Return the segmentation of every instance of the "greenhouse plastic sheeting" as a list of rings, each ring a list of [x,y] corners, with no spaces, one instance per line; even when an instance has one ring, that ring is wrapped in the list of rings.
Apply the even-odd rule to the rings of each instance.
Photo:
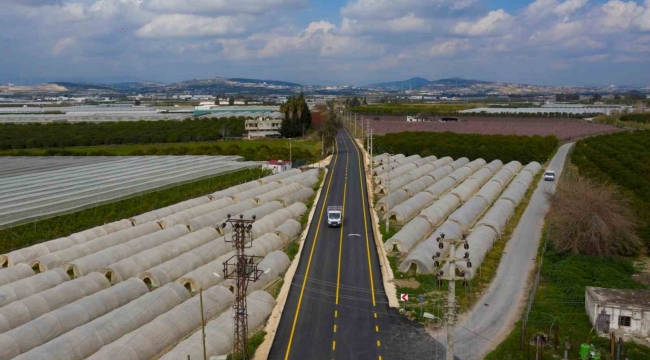
[[[36,275],[32,268],[26,264],[22,263],[5,269],[0,269],[0,286],[8,284],[31,276]]]
[[[258,269],[264,271],[257,281],[248,283],[247,293],[251,293],[258,290],[263,290],[268,286],[277,280],[280,275],[286,272],[291,262],[288,256],[282,251],[273,251],[264,257],[262,261],[258,263]],[[232,279],[227,279],[221,284],[233,292],[236,285],[236,280]]]
[[[447,176],[425,189],[424,191],[429,193],[436,198],[438,198],[445,194],[457,184],[457,181],[453,177]]]
[[[542,169],[541,165],[537,162],[534,161],[526,165],[522,171],[526,171],[531,173],[531,175],[535,175]]]
[[[285,222],[274,229],[274,233],[280,237],[285,244],[288,244],[289,242],[298,238],[302,232],[302,226],[297,220],[291,219]]]
[[[434,196],[426,192],[421,192],[404,202],[391,209],[387,216],[396,220],[399,224],[403,224],[415,216],[424,208],[432,204],[435,200]]]
[[[466,238],[470,247],[469,253],[470,253],[469,259],[472,263],[472,268],[470,269],[466,267],[466,262],[458,262],[457,265],[458,269],[465,272],[465,277],[469,279],[473,278],[477,270],[484,260],[487,253],[492,247],[497,238],[497,235],[492,228],[485,226],[479,226]],[[461,258],[466,250],[462,249]],[[448,274],[448,270],[444,272]],[[457,255],[460,253],[457,250]]]
[[[263,184],[258,180],[255,180],[244,183],[222,190],[213,193],[209,195],[214,201],[233,196],[241,192],[247,191],[261,186]]]
[[[190,298],[188,291],[178,284],[172,283],[146,294],[115,310],[75,329],[49,342],[19,356],[15,359],[46,360],[60,359],[75,360],[81,360],[87,358],[105,346],[134,330],[150,322]]]
[[[29,265],[33,267],[38,266],[41,271],[62,266],[71,261],[99,251],[128,241],[161,230],[160,226],[154,222],[150,222],[112,233],[87,242],[76,245],[69,248],[45,255],[29,262]]]
[[[296,218],[307,212],[307,207],[302,203],[295,203],[286,208],[278,210],[256,221],[252,225],[251,234],[254,239],[266,233],[273,232],[275,228],[276,228],[285,222],[290,219]]]
[[[298,182],[302,185],[307,188],[312,188],[319,183],[319,180],[317,176],[309,176]]]
[[[49,253],[54,252],[107,235],[111,233],[132,227],[130,220],[120,220],[73,234],[69,236],[48,241],[22,249],[17,250],[5,255],[0,255],[0,267],[13,266],[19,263],[25,263],[29,261],[45,255]]]
[[[515,182],[513,179],[513,183],[509,185],[507,189],[502,194],[501,198],[511,201],[514,206],[517,206],[523,199],[527,191],[528,187],[525,183],[519,182]]]
[[[99,270],[103,274],[114,284],[138,275],[140,273],[161,264],[209,242],[217,239],[220,235],[214,227],[206,227],[196,232],[188,234],[177,239],[142,252],[121,260],[104,268]]]
[[[54,269],[29,277],[1,286],[0,287],[0,307],[5,306],[11,303],[48,289],[52,288],[66,281],[70,281],[70,277],[61,269]]]
[[[200,328],[202,324],[200,296],[195,296],[165,313],[157,317],[149,323],[127,334],[110,344],[103,347],[97,352],[88,358],[88,360],[133,360],[152,359]],[[223,286],[216,286],[203,292],[203,314],[206,321],[214,318],[231,307],[234,299],[233,294]]]
[[[447,194],[436,201],[434,204],[423,210],[421,212],[419,216],[425,219],[434,226],[436,226],[443,222],[449,215],[455,209],[461,204],[460,200],[456,195]]]
[[[176,280],[185,274],[194,270],[222,255],[231,252],[233,248],[231,243],[225,241],[231,239],[230,235],[226,235],[205,244],[143,272],[138,274],[139,278],[152,287],[159,287]]]
[[[236,215],[241,215],[245,219],[252,219],[255,215],[256,219],[260,219],[277,211],[284,208],[282,204],[276,201],[272,201],[264,204],[258,207],[253,208],[242,213]],[[225,228],[221,227],[217,227],[217,230],[222,234],[226,234],[232,232],[232,224],[228,224]],[[233,217],[237,214],[233,214],[232,213]]]
[[[455,170],[446,177],[448,177],[452,178],[456,183],[458,183],[464,180],[475,171],[466,165]]]
[[[485,199],[486,203],[491,204],[496,198],[500,194],[504,187],[499,180],[491,180],[486,183],[482,188],[477,191],[474,197],[479,197]],[[505,171],[508,172],[510,171]]]
[[[301,174],[303,172],[299,169],[290,169],[292,170],[285,171],[259,179],[259,181],[263,184],[267,184],[280,180],[288,178],[295,175]]]
[[[215,260],[208,263],[182,276],[177,282],[188,288],[193,292],[197,292],[201,289],[206,289],[216,285],[223,281],[223,263],[236,254],[233,251],[219,257]],[[265,256],[271,252],[279,249],[286,245],[278,235],[272,233],[268,233],[252,241],[252,247],[245,249],[246,255],[259,256]],[[215,276],[215,272],[219,277]]]
[[[298,191],[304,187],[299,183],[291,183],[291,184],[283,186],[277,189],[273,190],[261,195],[256,196],[253,200],[255,200],[259,205],[264,204],[268,202],[274,201],[282,197]]]
[[[376,165],[380,164],[383,161],[388,159],[389,155],[388,153],[382,153],[384,154],[377,155],[372,158],[373,160],[373,164]]]
[[[282,185],[276,182],[272,182],[261,186],[234,195],[230,197],[237,202],[241,202],[248,199],[252,199],[256,197],[267,193],[273,190],[279,189]]]
[[[406,191],[408,195],[412,197],[412,196],[423,191],[427,188],[435,183],[435,179],[429,176],[425,175],[405,186],[401,190]]]
[[[408,174],[404,174],[394,179],[390,179],[389,181],[384,181],[381,185],[376,187],[375,193],[380,194],[386,194],[389,192],[393,192],[412,182],[414,179]]]
[[[435,230],[431,236],[423,242],[419,244],[399,266],[399,270],[406,273],[414,264],[418,274],[430,274],[435,268],[434,255],[440,252],[436,239],[440,234],[444,233],[446,238],[456,238],[460,239],[462,236],[462,230],[458,224],[449,221],[444,223],[442,226]]]
[[[414,163],[419,167],[421,167],[427,164],[433,163],[433,162],[437,160],[437,157],[432,155],[424,158],[419,159],[413,162]]]
[[[440,167],[428,175],[435,179],[433,180],[439,181],[444,178],[451,174],[454,170],[454,169],[451,164],[447,164],[445,165]]]
[[[408,223],[390,239],[385,243],[384,248],[388,251],[393,251],[395,247],[402,253],[407,252],[427,235],[432,229],[431,225],[425,218],[417,217]]]
[[[420,166],[416,169],[409,172],[407,174],[412,176],[413,179],[416,180],[432,172],[438,168],[435,165],[431,164],[425,164],[421,166]]]
[[[137,279],[132,279],[78,300],[73,303],[43,315],[21,326],[0,335],[0,359],[3,360],[12,358],[51,341],[81,325],[85,324],[144,295],[148,292],[147,286],[141,281]],[[33,359],[28,356],[24,359]]]
[[[238,203],[234,204],[225,208],[203,215],[199,216],[187,221],[190,230],[194,232],[209,226],[220,226],[223,221],[227,219],[227,214],[235,215],[258,206],[258,204],[252,198]]]
[[[460,225],[462,230],[467,230],[477,221],[479,216],[488,208],[488,203],[485,199],[480,197],[474,196],[465,203],[455,211],[449,216],[447,221],[451,221],[455,222]]]
[[[208,323],[205,328],[206,344],[206,352],[209,359],[211,356],[226,355],[232,351],[233,343],[233,317],[232,308],[221,315],[216,319]],[[248,312],[248,329],[254,329],[262,326],[270,315],[276,303],[274,298],[269,294],[263,291],[256,291],[247,296]],[[202,335],[201,331],[197,331],[191,336],[179,344],[169,352],[160,358],[163,360],[180,360],[185,359],[189,356],[192,359],[202,359],[203,355],[202,340]]]
[[[210,202],[211,200],[208,196],[203,196],[198,198],[192,199],[185,201],[169,206],[158,209],[136,216],[130,218],[129,220],[135,225],[143,224],[149,222],[154,221],[173,214],[179,212],[201,205],[205,204]]]
[[[67,282],[33,295],[0,308],[0,334],[22,325],[42,315],[62,307],[84,297],[110,287],[109,281],[100,273],[92,273],[87,276]]]
[[[285,207],[290,205],[296,202],[307,202],[315,193],[313,189],[306,187],[298,191],[288,195],[282,197],[277,200],[282,203]]]
[[[276,181],[282,185],[287,185],[293,183],[299,183],[305,186],[304,181],[310,181],[309,179],[313,177],[319,177],[319,170],[315,169],[312,169],[307,171]]]
[[[397,159],[396,162],[401,165],[407,164],[408,163],[412,163],[417,160],[421,159],[421,156],[416,154],[417,155],[412,155],[405,158]]]
[[[375,178],[375,182],[381,186],[387,179],[394,179],[401,175],[406,173],[417,168],[416,164],[409,163],[398,167],[390,171],[382,173]]]
[[[490,181],[498,181],[502,186],[506,186],[514,176],[518,173],[522,166],[518,161],[512,161],[504,166]]]
[[[171,227],[178,224],[187,225],[189,220],[213,212],[223,209],[236,203],[230,198],[224,198],[218,200],[212,201],[208,203],[191,208],[162,218],[157,221],[163,229]]]
[[[408,193],[404,190],[397,190],[399,191],[392,192],[388,195],[381,198],[377,203],[375,207],[378,211],[385,213],[387,209],[393,208],[395,206],[407,200],[409,197]]]
[[[506,226],[509,220],[514,214],[514,206],[512,202],[508,200],[504,199],[498,199],[495,203],[485,214],[482,218],[477,224],[477,227],[482,226],[486,226],[490,227],[500,236],[503,230]]]
[[[92,254],[83,257],[66,264],[66,270],[68,274],[72,273],[75,277],[79,277],[102,268],[123,259],[149,249],[176,239],[189,233],[188,227],[181,225],[176,225],[176,226],[137,238]]]

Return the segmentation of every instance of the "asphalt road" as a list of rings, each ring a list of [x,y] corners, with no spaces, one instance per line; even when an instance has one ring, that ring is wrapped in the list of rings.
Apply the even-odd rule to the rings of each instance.
[[[347,133],[341,131],[337,138],[337,151],[331,163],[331,169],[315,212],[292,285],[268,359],[420,359],[425,358],[436,359],[435,354],[442,354],[445,350],[419,326],[398,315],[394,309],[389,309],[387,299],[383,291],[381,272],[373,235],[369,208],[366,199],[366,184],[361,153]],[[343,206],[343,226],[339,228],[328,228],[326,206]]]
[[[545,195],[546,191],[555,191],[556,182],[548,182],[541,179],[505,250],[495,278],[490,287],[467,317],[455,331],[456,339],[455,355],[461,359],[481,359],[499,343],[512,329],[512,325],[518,320],[522,304],[526,298],[526,283],[531,272],[535,267],[535,260],[541,237],[544,220],[548,207]],[[556,172],[556,179],[560,177],[567,154],[573,143],[569,143],[560,147],[547,168]]]

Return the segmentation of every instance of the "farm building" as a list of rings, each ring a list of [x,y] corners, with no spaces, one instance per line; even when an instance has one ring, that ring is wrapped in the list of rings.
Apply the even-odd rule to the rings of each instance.
[[[585,307],[590,320],[593,325],[599,332],[608,333],[613,330],[617,330],[627,335],[634,335],[646,337],[650,336],[650,291],[646,290],[626,290],[610,289],[594,287],[587,287],[585,295]]]
[[[277,174],[282,172],[287,171],[292,169],[292,162],[281,160],[271,160],[267,162],[267,164],[263,166],[264,168],[272,170],[273,174]]]

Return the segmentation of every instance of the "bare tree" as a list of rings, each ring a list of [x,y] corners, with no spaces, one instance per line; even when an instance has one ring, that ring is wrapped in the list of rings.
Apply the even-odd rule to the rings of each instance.
[[[551,208],[549,216],[553,232],[552,240],[557,250],[561,252],[571,252],[594,256],[606,257],[614,255],[630,255],[638,252],[643,245],[636,232],[638,222],[630,207],[630,200],[620,192],[616,186],[602,182],[598,182],[581,176],[559,182],[555,194],[547,194]]]

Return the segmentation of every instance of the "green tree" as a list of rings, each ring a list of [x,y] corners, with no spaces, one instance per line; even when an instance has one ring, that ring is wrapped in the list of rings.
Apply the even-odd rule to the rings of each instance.
[[[228,100],[229,104],[230,105],[234,105],[235,99],[232,95],[231,98],[230,96]]]
[[[311,123],[312,119],[310,111],[302,93],[297,97],[292,97],[287,100],[287,102],[280,107],[280,112],[284,114],[282,125],[280,132],[283,137],[295,137],[304,136],[311,127]]]

